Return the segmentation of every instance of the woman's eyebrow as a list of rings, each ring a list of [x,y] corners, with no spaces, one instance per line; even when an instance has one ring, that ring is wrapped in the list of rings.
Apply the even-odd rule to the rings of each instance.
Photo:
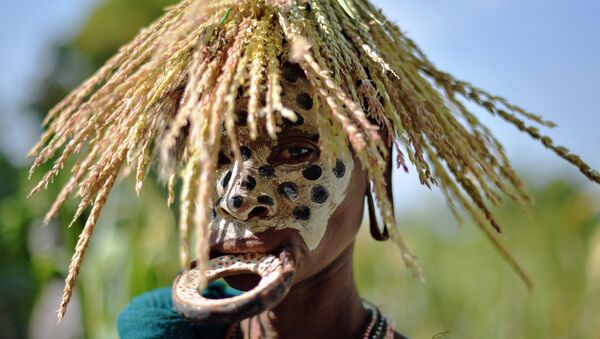
[[[293,126],[285,126],[282,131],[277,134],[278,139],[283,139],[287,138],[300,137],[305,138],[310,140],[316,142],[318,141],[319,135],[316,131],[313,132]]]

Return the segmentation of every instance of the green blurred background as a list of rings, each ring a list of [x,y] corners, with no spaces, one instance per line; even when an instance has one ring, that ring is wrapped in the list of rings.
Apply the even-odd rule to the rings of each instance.
[[[418,206],[398,216],[408,242],[419,257],[427,277],[424,285],[414,281],[404,269],[396,248],[391,244],[373,242],[363,226],[355,254],[356,276],[362,296],[378,305],[393,318],[397,329],[412,338],[589,338],[600,338],[600,206],[598,188],[564,176],[530,185],[536,204],[529,214],[510,202],[495,211],[505,228],[504,236],[513,252],[531,275],[536,287],[530,293],[472,224],[457,225],[439,200]],[[69,260],[82,225],[81,220],[70,229],[65,228],[76,206],[74,201],[67,202],[58,219],[43,228],[40,220],[67,177],[67,170],[47,190],[30,199],[25,198],[39,174],[28,181],[26,164],[21,165],[11,162],[0,153],[0,321],[0,338],[115,338],[115,318],[132,297],[150,289],[169,285],[178,269],[175,215],[166,207],[164,189],[152,178],[145,183],[140,199],[134,194],[132,179],[125,179],[114,190],[100,220],[82,269],[77,291],[63,324],[55,327],[55,317]],[[166,0],[111,0],[101,2],[78,33],[69,41],[53,47],[55,57],[29,108],[41,116],[73,87],[88,76],[143,26],[160,14],[164,6],[174,2]]]

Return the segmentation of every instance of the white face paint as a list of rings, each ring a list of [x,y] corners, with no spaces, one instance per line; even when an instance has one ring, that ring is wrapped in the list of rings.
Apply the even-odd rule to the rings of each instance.
[[[214,200],[215,204],[210,225],[211,232],[215,232],[219,240],[223,241],[246,237],[271,229],[280,229],[289,228],[297,230],[310,250],[314,250],[323,237],[330,217],[344,199],[354,164],[351,154],[348,148],[336,159],[324,159],[319,153],[316,113],[306,81],[297,73],[292,73],[288,70],[283,72],[288,85],[284,87],[285,94],[283,98],[284,104],[298,113],[300,118],[295,123],[288,121],[277,140],[272,140],[263,132],[257,140],[251,141],[244,123],[242,110],[245,104],[240,103],[238,112],[242,117],[236,129],[244,160],[243,166],[224,155],[229,153],[229,144],[227,136],[223,136],[222,152],[218,169]]]

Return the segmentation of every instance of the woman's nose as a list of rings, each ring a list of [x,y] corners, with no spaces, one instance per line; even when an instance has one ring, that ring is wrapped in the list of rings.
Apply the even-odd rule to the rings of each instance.
[[[250,171],[246,170],[240,173],[227,172],[223,179],[227,179],[224,187],[224,195],[221,197],[217,207],[218,213],[227,214],[236,219],[243,221],[256,217],[266,219],[271,217],[275,214],[276,204],[273,193],[269,188],[257,181],[255,176],[252,175]]]

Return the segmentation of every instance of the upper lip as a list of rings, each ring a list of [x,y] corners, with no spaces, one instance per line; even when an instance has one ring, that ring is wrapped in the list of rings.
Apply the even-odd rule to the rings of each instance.
[[[284,247],[283,244],[285,239],[273,239],[276,241],[268,241],[269,239],[265,239],[254,235],[249,237],[222,240],[211,244],[210,255],[210,259],[224,254],[253,253],[262,253],[277,254]]]
[[[212,244],[210,251],[210,259],[226,254],[254,253],[269,254],[276,254],[284,248],[281,246],[267,246],[262,244],[250,245],[245,244],[242,239],[242,241],[227,241],[222,243]]]

